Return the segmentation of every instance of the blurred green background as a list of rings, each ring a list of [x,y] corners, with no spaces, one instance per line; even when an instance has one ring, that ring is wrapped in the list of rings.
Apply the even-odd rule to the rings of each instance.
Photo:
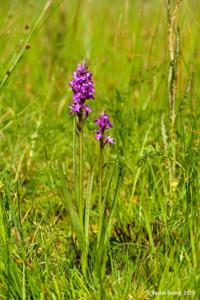
[[[168,102],[167,85],[169,64],[167,14],[167,1],[151,0],[82,0],[44,1],[0,0],[0,178],[2,250],[0,254],[0,299],[96,299],[95,292],[98,284],[91,275],[91,283],[86,284],[77,269],[77,254],[73,246],[72,231],[65,206],[60,195],[60,183],[57,160],[61,159],[68,175],[68,187],[73,192],[73,163],[72,159],[73,117],[69,115],[69,106],[73,95],[68,84],[78,63],[87,58],[95,82],[96,98],[91,104],[93,111],[85,126],[85,151],[84,156],[85,178],[85,189],[99,150],[94,137],[94,119],[103,109],[110,114],[113,124],[112,134],[116,140],[116,145],[106,150],[106,164],[112,163],[119,150],[125,166],[119,192],[116,214],[110,248],[110,263],[107,274],[106,290],[107,299],[151,299],[148,290],[189,290],[197,292],[193,299],[198,299],[199,277],[199,200],[200,193],[199,154],[200,145],[199,130],[200,62],[199,57],[200,1],[183,0],[179,22],[181,41],[181,50],[179,66],[177,102],[177,177],[174,200],[169,198],[168,172],[163,144],[161,118],[168,134]],[[95,205],[98,192],[94,184],[91,217],[92,222],[96,222]],[[191,79],[188,96],[184,96]]]

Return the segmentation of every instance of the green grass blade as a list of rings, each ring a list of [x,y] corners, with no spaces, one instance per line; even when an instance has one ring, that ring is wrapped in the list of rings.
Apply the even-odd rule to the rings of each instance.
[[[93,169],[90,180],[88,187],[88,194],[86,198],[85,211],[85,238],[87,246],[89,245],[89,226],[90,210],[90,206],[92,193],[94,178],[94,169]]]
[[[74,204],[72,200],[72,196],[69,192],[66,186],[66,181],[62,165],[60,161],[59,162],[59,172],[61,180],[62,186],[63,195],[65,200],[65,204],[67,205],[68,213],[69,211],[71,221],[73,225],[73,227],[78,239],[80,248],[81,248],[84,252],[86,248],[85,237],[84,239],[83,229],[81,226],[78,214]]]
[[[114,165],[109,178],[108,181],[105,194],[101,207],[101,211],[99,213],[100,223],[99,221],[100,227],[98,231],[98,235],[99,237],[98,239],[99,243],[98,247],[100,247],[102,239],[103,228],[102,228],[104,223],[105,213],[105,208],[107,201],[110,190],[110,189],[112,182],[113,178],[117,165],[119,154],[119,152],[115,160]]]

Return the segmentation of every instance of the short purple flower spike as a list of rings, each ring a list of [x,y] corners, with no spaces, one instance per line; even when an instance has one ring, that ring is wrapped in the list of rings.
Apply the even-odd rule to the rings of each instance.
[[[85,104],[85,101],[89,99],[94,99],[94,94],[95,92],[94,87],[94,83],[92,80],[92,73],[88,70],[87,63],[84,61],[83,63],[78,65],[77,70],[74,72],[73,76],[73,80],[69,82],[69,84],[74,94],[73,97],[73,101],[71,105],[70,104],[71,113],[75,113],[80,116],[83,113],[84,118],[87,118],[89,113],[92,111],[91,107]]]
[[[96,119],[95,122],[96,125],[100,125],[98,126],[102,129],[101,130],[105,131],[107,129],[112,128],[112,125],[109,119],[109,115],[108,115],[104,112],[100,114],[99,118]]]
[[[99,117],[94,121],[96,125],[97,125],[101,128],[95,131],[96,133],[96,139],[101,141],[101,142],[103,145],[108,144],[114,144],[115,142],[114,138],[113,138],[109,136],[105,136],[104,134],[106,129],[112,128],[112,125],[109,118],[109,114],[108,116],[104,111],[103,113],[101,113]]]

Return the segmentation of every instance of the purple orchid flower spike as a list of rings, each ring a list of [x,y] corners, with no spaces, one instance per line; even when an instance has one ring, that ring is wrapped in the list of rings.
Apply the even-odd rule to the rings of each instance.
[[[89,70],[88,72],[88,67],[86,61],[84,61],[84,62],[78,65],[77,69],[74,73],[73,76],[73,80],[69,82],[69,84],[74,94],[73,97],[73,101],[71,105],[70,106],[71,113],[76,113],[79,118],[79,119],[83,117],[85,119],[87,118],[89,114],[92,110],[91,107],[85,104],[86,100],[93,99],[94,99],[94,94],[95,92],[94,87],[94,83],[92,80],[92,74]]]
[[[102,146],[104,146],[106,144],[110,144],[110,145],[115,143],[115,139],[110,136],[105,136],[105,130],[112,128],[112,124],[111,124],[109,115],[108,115],[104,112],[102,112],[98,118],[94,121],[96,125],[98,125],[100,128],[95,131],[96,133],[96,139],[99,140],[100,140]]]
[[[77,202],[78,213],[80,220],[80,224],[84,225],[84,211],[85,207],[83,195],[84,194],[83,177],[84,170],[83,159],[84,132],[84,122],[87,117],[92,110],[90,106],[86,104],[86,100],[94,99],[94,94],[95,92],[94,87],[94,83],[92,79],[92,73],[88,69],[86,61],[82,62],[84,63],[79,64],[76,70],[73,74],[73,79],[69,83],[73,93],[73,100],[70,106],[70,113],[77,115],[77,120],[76,127],[77,131],[74,132],[78,134],[79,146],[79,152],[78,150],[79,158],[79,198]],[[85,268],[85,262],[84,265]]]

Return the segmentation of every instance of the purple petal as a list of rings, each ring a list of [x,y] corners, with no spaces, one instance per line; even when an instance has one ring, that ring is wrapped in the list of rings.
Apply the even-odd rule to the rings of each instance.
[[[96,138],[97,140],[101,140],[103,136],[102,133],[102,132],[103,131],[99,130],[94,131],[96,132]]]
[[[82,108],[84,111],[84,117],[87,118],[89,113],[92,112],[92,108],[89,106],[84,104],[83,103]]]
[[[104,144],[115,144],[115,142],[114,138],[110,137],[112,136],[107,136],[104,141]]]

